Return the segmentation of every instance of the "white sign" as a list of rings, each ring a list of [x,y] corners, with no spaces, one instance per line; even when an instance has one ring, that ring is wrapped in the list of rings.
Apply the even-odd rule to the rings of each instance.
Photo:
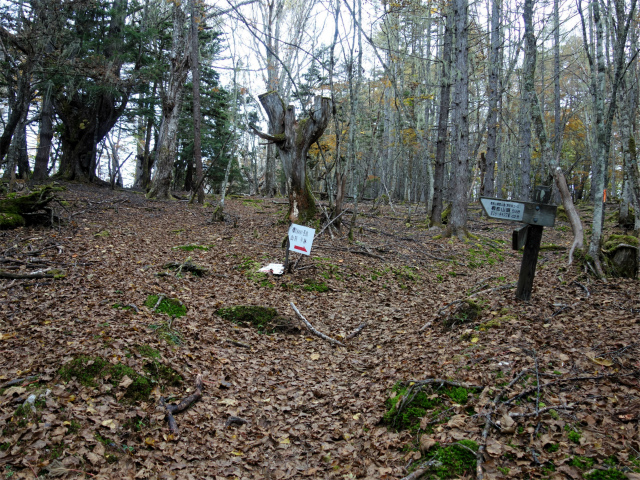
[[[315,233],[315,229],[295,224],[291,224],[288,234],[290,245],[289,250],[306,255],[310,255],[312,245]]]
[[[523,219],[525,208],[525,203],[497,199],[481,198],[482,206],[489,217],[507,220],[518,221],[522,221]]]

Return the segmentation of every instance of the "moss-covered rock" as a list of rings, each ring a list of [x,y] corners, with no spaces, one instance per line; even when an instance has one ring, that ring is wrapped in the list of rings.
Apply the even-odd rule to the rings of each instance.
[[[639,239],[630,235],[611,235],[605,242],[603,246],[603,251],[606,256],[607,262],[615,276],[626,278],[635,278],[638,270],[637,250],[639,247]]]
[[[26,223],[24,216],[26,214],[33,213],[43,209],[54,197],[54,192],[62,190],[62,188],[49,186],[46,186],[40,189],[24,195],[19,195],[11,194],[4,198],[0,199],[0,229],[9,229],[21,226]]]

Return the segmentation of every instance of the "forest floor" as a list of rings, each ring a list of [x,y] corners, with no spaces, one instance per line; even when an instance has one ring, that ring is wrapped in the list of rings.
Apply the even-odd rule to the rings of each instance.
[[[628,279],[595,280],[579,262],[566,266],[572,231],[565,221],[545,230],[531,302],[516,301],[515,286],[523,253],[511,250],[511,231],[517,225],[481,218],[479,205],[470,209],[469,231],[478,238],[467,243],[439,237],[437,231],[424,229],[424,209],[362,205],[354,242],[348,241],[346,228],[332,239],[326,230],[313,244],[312,256],[299,259],[293,274],[276,277],[257,273],[259,267],[284,260],[286,200],[244,197],[227,199],[227,221],[211,224],[212,207],[191,206],[185,201],[148,201],[142,194],[69,184],[55,207],[63,221],[53,228],[27,227],[0,232],[0,269],[20,275],[39,270],[44,278],[0,280],[0,478],[63,478],[350,479],[400,479],[416,468],[430,478],[475,478],[478,456],[485,478],[640,479],[640,284]],[[219,309],[240,305],[273,307],[280,316],[257,327],[221,318]],[[196,392],[197,375],[203,379],[202,397],[174,417],[179,431],[171,433],[162,401],[177,403]],[[298,319],[290,301],[317,330],[345,345],[339,346],[312,334]],[[194,264],[209,270],[203,277],[187,272]],[[588,231],[589,209],[582,216]],[[358,336],[348,336],[366,322]],[[619,231],[608,221],[607,232]]]

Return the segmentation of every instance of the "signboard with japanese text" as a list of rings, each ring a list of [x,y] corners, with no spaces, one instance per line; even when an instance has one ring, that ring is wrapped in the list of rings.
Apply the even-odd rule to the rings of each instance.
[[[521,222],[526,224],[550,227],[554,227],[556,214],[557,206],[547,204],[507,200],[496,198],[480,197],[482,207],[489,217],[504,220]]]
[[[522,221],[524,216],[525,204],[523,203],[498,199],[485,198],[481,198],[481,203],[488,216],[492,218],[515,221]]]
[[[290,246],[288,250],[306,255],[310,255],[311,249],[315,234],[315,229],[295,224],[292,224],[289,229],[288,233]]]

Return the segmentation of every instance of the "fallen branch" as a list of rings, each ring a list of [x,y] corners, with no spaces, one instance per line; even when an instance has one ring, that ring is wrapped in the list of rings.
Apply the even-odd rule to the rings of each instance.
[[[509,284],[496,287],[489,289],[483,290],[469,295],[469,298],[474,297],[481,294],[494,292],[495,291],[499,291],[512,288],[516,286],[516,282],[514,282]]]
[[[249,349],[251,348],[251,346],[247,344],[231,339],[226,339],[225,341],[228,343],[233,344],[233,345]]]
[[[199,400],[202,396],[203,379],[201,374],[198,374],[196,378],[196,393],[193,394],[183,399],[178,405],[168,404],[165,403],[164,397],[161,397],[160,401],[161,405],[165,407],[166,413],[166,417],[171,433],[178,434],[179,432],[175,419],[173,415],[181,412],[185,410],[194,403]]]
[[[298,316],[304,323],[306,327],[312,334],[321,338],[330,343],[341,346],[346,346],[339,341],[332,338],[320,332],[313,327],[299,311],[293,302],[289,302],[295,312]]]
[[[22,384],[25,382],[29,382],[30,383],[38,378],[38,377],[39,376],[35,375],[33,376],[23,377],[14,379],[6,382],[4,384],[0,385],[0,389],[8,387],[15,385]]]
[[[225,428],[227,428],[232,425],[240,425],[247,424],[248,422],[249,421],[242,418],[234,416],[230,416],[225,423],[224,429]]]
[[[362,331],[368,324],[366,321],[359,326],[350,334],[345,338],[345,340],[349,340],[359,335]]]
[[[42,271],[30,273],[22,274],[14,274],[0,269],[0,278],[15,279],[33,279],[50,278],[54,278],[54,274],[49,274],[45,272],[51,269],[47,269]]]

